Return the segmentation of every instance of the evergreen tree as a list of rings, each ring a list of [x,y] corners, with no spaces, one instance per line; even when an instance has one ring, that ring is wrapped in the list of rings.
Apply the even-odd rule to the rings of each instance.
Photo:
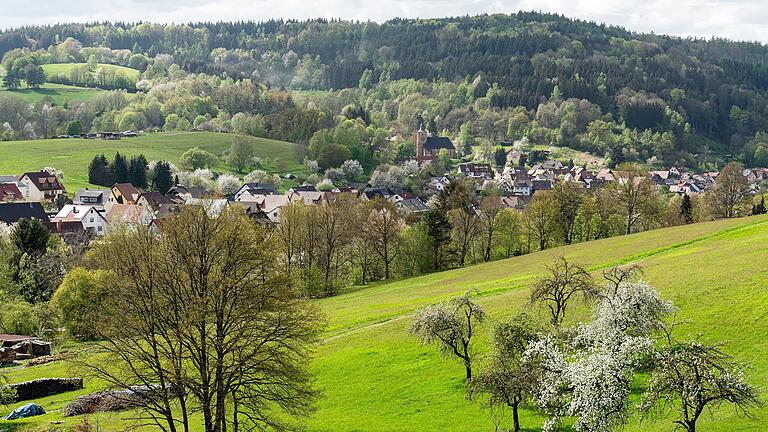
[[[21,81],[15,71],[8,71],[3,79],[3,86],[10,89],[16,89],[20,87],[20,83]]]
[[[29,64],[25,70],[25,78],[27,87],[32,88],[38,88],[45,83],[46,79],[45,73],[41,66],[36,66],[33,64]]]
[[[438,130],[435,119],[431,119],[428,124],[427,129],[431,134],[436,136],[438,134]]]
[[[67,134],[71,136],[83,135],[84,129],[82,124],[79,120],[75,120],[70,122],[69,123],[67,127]]]
[[[146,159],[142,154],[131,158],[129,162],[128,171],[128,176],[129,182],[133,184],[135,187],[143,189],[147,187],[147,171],[148,163]]]
[[[95,185],[106,186],[111,186],[113,182],[110,175],[109,168],[109,164],[107,159],[103,154],[95,156],[89,165],[88,170],[88,182]]]
[[[433,253],[433,262],[434,270],[438,271],[442,269],[444,265],[443,259],[444,251],[444,246],[450,242],[451,225],[445,212],[434,208],[425,214],[424,221],[426,232],[430,239]]]
[[[494,158],[495,162],[498,167],[502,167],[506,165],[507,155],[506,157],[506,152],[503,148],[499,148],[495,150],[494,154]]]
[[[760,203],[756,205],[753,205],[752,212],[753,215],[759,215],[766,214],[767,210],[765,204],[765,197],[761,195]]]
[[[113,161],[109,168],[111,176],[111,180],[115,183],[123,183],[128,182],[129,178],[128,171],[128,165],[125,157],[118,152],[117,152]]]
[[[158,161],[152,174],[152,190],[165,194],[173,187],[173,178],[170,166],[166,161]]]
[[[689,224],[693,222],[693,210],[692,203],[688,194],[685,194],[683,197],[680,208],[680,214],[683,219],[684,223]]]

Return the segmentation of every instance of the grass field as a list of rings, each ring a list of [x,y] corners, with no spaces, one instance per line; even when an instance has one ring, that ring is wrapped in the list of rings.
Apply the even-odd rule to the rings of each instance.
[[[138,81],[141,73],[138,70],[118,65],[104,64],[98,64],[97,69],[102,68],[108,73],[113,72],[117,75],[122,76],[134,82]],[[68,77],[73,69],[76,67],[81,67],[87,65],[84,63],[62,63],[60,64],[48,64],[42,65],[43,69],[48,77],[55,75],[64,75]]]
[[[157,160],[168,160],[178,165],[181,155],[190,148],[198,147],[221,157],[230,146],[235,135],[209,132],[169,132],[145,134],[134,138],[126,138],[118,141],[75,139],[57,139],[26,141],[14,141],[0,142],[0,154],[4,155],[0,160],[0,174],[18,174],[28,171],[35,171],[51,165],[64,172],[64,185],[70,193],[74,193],[77,189],[88,186],[88,165],[95,155],[104,153],[110,161],[116,152],[126,155],[144,154],[148,161]],[[248,138],[254,143],[257,156],[264,158],[270,158],[274,161],[266,166],[267,171],[297,171],[302,169],[297,152],[297,145],[285,142],[259,138]],[[221,160],[215,171],[223,172],[231,170]]]
[[[52,98],[54,102],[59,105],[64,105],[68,103],[81,102],[86,102],[91,100],[99,95],[105,92],[99,89],[79,87],[48,83],[37,89],[22,88],[14,89],[0,88],[0,95],[6,95],[19,97],[30,103],[37,103],[48,97]],[[128,94],[129,98],[133,95]]]
[[[414,309],[460,294],[471,287],[481,292],[478,302],[489,312],[491,319],[479,336],[480,345],[486,344],[488,332],[494,323],[525,307],[529,286],[554,256],[562,255],[586,265],[597,275],[601,270],[617,264],[640,263],[646,268],[645,277],[679,308],[678,319],[691,321],[679,330],[683,335],[701,332],[710,340],[729,341],[725,351],[754,365],[751,381],[762,388],[763,401],[768,401],[768,359],[764,354],[768,332],[768,248],[768,216],[721,221],[654,231],[561,248],[496,262],[400,281],[350,289],[336,297],[317,301],[330,322],[313,364],[323,396],[318,405],[318,410],[307,422],[309,431],[492,431],[495,427],[487,412],[465,398],[463,366],[449,359],[440,357],[433,347],[423,347],[406,334]],[[768,405],[756,412],[753,419],[739,417],[727,407],[701,420],[700,431],[737,431],[760,430],[768,421]],[[50,413],[18,424],[22,430],[45,430],[51,421],[64,421],[65,426],[79,423],[77,418],[62,419],[60,410],[72,397],[99,389],[99,382],[86,381],[87,389],[37,400]],[[7,371],[14,382],[48,376],[70,376],[75,374],[67,363],[60,362],[31,368],[16,367]],[[124,430],[130,423],[123,414],[98,414],[90,419],[104,431]],[[668,431],[674,429],[668,419],[653,419],[640,422],[634,417],[626,429],[632,431]],[[527,409],[521,419],[524,430],[537,430],[544,419]],[[580,306],[570,318],[571,322],[588,317],[586,308]],[[13,424],[0,422],[0,430]]]

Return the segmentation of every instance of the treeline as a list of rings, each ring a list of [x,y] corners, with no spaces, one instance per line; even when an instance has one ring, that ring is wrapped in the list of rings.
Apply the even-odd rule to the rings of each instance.
[[[599,105],[604,112],[616,115],[621,111],[615,98],[625,89],[655,94],[668,103],[679,103],[686,119],[699,132],[729,147],[733,135],[749,136],[764,127],[768,70],[763,61],[768,49],[762,44],[718,40],[682,39],[660,35],[638,34],[621,29],[549,14],[522,12],[515,14],[424,20],[393,20],[382,24],[319,20],[218,23],[175,25],[112,23],[31,27],[9,30],[0,34],[0,54],[16,48],[47,49],[71,38],[86,46],[104,46],[123,53],[124,65],[133,54],[149,58],[166,53],[186,71],[258,79],[274,87],[333,89],[355,87],[366,69],[372,70],[374,83],[382,78],[458,81],[467,77],[481,76],[484,86],[478,95],[496,83],[500,90],[492,102],[499,108],[521,106],[532,110],[558,86],[565,98],[585,99]],[[733,106],[749,112],[744,122],[730,118]],[[675,102],[671,91],[682,90],[687,97]]]
[[[738,164],[732,164],[724,169],[711,193],[696,196],[664,195],[651,181],[642,167],[624,164],[614,172],[617,180],[600,189],[586,190],[566,182],[557,183],[552,191],[537,192],[523,212],[503,207],[498,191],[487,190],[477,198],[472,181],[457,179],[450,183],[432,202],[432,209],[417,220],[405,220],[389,200],[361,201],[354,196],[343,194],[325,205],[311,206],[295,203],[283,208],[274,235],[291,279],[308,296],[331,296],[344,286],[392,278],[401,278],[543,250],[560,245],[573,244],[664,227],[711,220],[716,217],[734,217],[765,213],[764,200],[757,205]]]

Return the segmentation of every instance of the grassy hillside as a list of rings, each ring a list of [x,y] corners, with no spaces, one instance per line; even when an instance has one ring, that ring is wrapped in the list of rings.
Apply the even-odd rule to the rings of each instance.
[[[680,330],[682,334],[703,332],[708,339],[730,341],[726,349],[738,358],[754,364],[751,381],[763,389],[763,400],[768,401],[768,361],[763,354],[768,331],[768,269],[764,266],[768,259],[768,216],[721,221],[662,230],[560,248],[507,260],[411,279],[349,290],[336,297],[318,301],[328,318],[329,326],[313,365],[324,394],[317,411],[307,422],[310,431],[445,431],[492,430],[494,426],[487,413],[465,398],[462,366],[452,360],[440,357],[434,348],[421,346],[406,334],[412,312],[418,308],[459,294],[470,288],[478,288],[482,294],[478,301],[490,312],[491,322],[484,327],[479,341],[484,344],[492,324],[525,307],[530,284],[549,262],[552,256],[563,255],[587,265],[596,274],[612,265],[638,262],[646,268],[646,278],[680,308],[679,318],[691,322]],[[751,419],[740,418],[727,408],[720,410],[714,418],[704,418],[700,426],[701,431],[736,431],[757,430],[768,421],[767,405]],[[37,400],[50,414],[22,422],[23,429],[44,428],[50,421],[61,420],[60,410],[72,397],[98,389],[98,382],[88,381],[86,390]],[[16,381],[46,376],[70,376],[75,374],[65,362],[29,368],[16,368],[9,371],[11,380]],[[123,430],[127,425],[126,414],[100,414],[91,420],[107,431]],[[673,429],[667,419],[646,420],[641,424],[634,418],[627,429],[631,431],[667,431]],[[522,427],[535,431],[543,420],[530,410],[522,413]],[[570,321],[585,318],[587,311],[583,307],[576,310]],[[63,419],[68,426],[81,420]]]
[[[52,98],[55,103],[59,105],[76,102],[87,102],[104,92],[103,90],[49,83],[47,83],[36,89],[23,88],[15,89],[0,88],[0,95],[9,95],[19,97],[30,103],[37,103],[48,97]],[[128,94],[129,98],[133,95]]]
[[[56,75],[62,75],[69,77],[72,70],[76,67],[81,67],[87,65],[84,63],[62,63],[60,64],[48,64],[42,65],[43,69],[48,77]],[[103,68],[108,73],[114,72],[118,76],[122,76],[134,82],[138,81],[140,74],[138,70],[118,65],[104,64],[98,64],[97,68]]]
[[[133,138],[127,138],[116,141],[76,139],[56,139],[29,141],[16,141],[0,142],[0,174],[18,174],[22,172],[38,170],[47,166],[52,166],[64,171],[64,183],[69,192],[73,192],[88,185],[87,168],[94,155],[103,153],[111,160],[117,151],[125,155],[144,154],[148,160],[168,160],[178,165],[181,155],[190,148],[198,147],[221,157],[230,146],[235,135],[209,132],[169,132],[148,134]],[[301,168],[297,153],[297,145],[285,142],[258,138],[249,138],[255,145],[257,155],[263,158],[271,158],[275,161],[265,167],[269,170],[294,171]],[[215,169],[219,171],[226,171],[230,169],[221,162]]]

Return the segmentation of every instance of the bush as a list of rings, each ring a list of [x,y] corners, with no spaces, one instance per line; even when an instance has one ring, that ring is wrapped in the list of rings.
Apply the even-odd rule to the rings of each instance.
[[[36,313],[35,306],[23,301],[14,301],[10,302],[6,302],[0,310],[0,329],[3,333],[23,335],[37,335],[40,330],[40,322]]]
[[[76,268],[67,274],[59,287],[54,294],[52,304],[61,317],[64,327],[71,336],[83,340],[89,340],[96,338],[95,325],[98,320],[98,314],[105,300],[105,282],[108,275],[105,271],[91,271],[80,268]]]

